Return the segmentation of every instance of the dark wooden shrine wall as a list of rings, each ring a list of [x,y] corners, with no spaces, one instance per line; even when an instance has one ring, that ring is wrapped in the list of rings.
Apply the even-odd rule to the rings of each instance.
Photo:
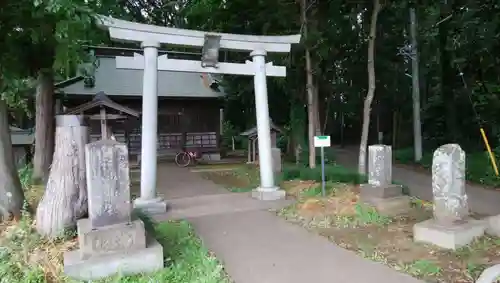
[[[214,99],[210,100],[164,100],[159,100],[158,107],[158,149],[159,153],[181,150],[182,144],[183,133],[186,133],[186,147],[191,148],[195,148],[202,152],[219,152],[220,128],[220,107],[218,101]],[[118,141],[123,142],[129,145],[129,150],[131,154],[139,154],[141,146],[141,122],[132,116],[118,125],[110,121],[109,125]],[[136,99],[132,100],[128,99],[121,100],[113,99],[117,102],[132,109],[141,110],[141,99]],[[91,129],[91,142],[100,138],[100,125],[98,121],[92,121],[89,125]]]

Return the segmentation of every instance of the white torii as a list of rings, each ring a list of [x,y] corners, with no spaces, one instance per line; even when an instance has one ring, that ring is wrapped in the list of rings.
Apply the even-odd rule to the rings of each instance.
[[[279,189],[275,184],[272,166],[270,127],[266,76],[286,77],[286,67],[273,65],[265,62],[265,57],[268,52],[289,53],[292,45],[300,42],[300,35],[279,36],[261,36],[206,32],[149,25],[126,21],[100,15],[100,26],[109,31],[111,39],[124,42],[140,42],[145,55],[136,54],[132,57],[116,56],[116,67],[120,69],[144,69],[142,106],[141,169],[141,196],[134,201],[134,206],[145,210],[151,213],[165,212],[166,205],[163,199],[157,197],[156,190],[157,165],[156,160],[157,150],[158,75],[158,70],[167,71],[245,75],[254,76],[255,100],[259,153],[260,175],[260,186],[251,193],[253,197],[263,200],[273,200],[285,197],[285,192]],[[170,59],[166,55],[158,56],[158,49],[161,44],[176,46],[188,46],[201,47],[205,45],[207,36],[216,38],[220,49],[243,51],[249,51],[253,62],[247,61],[243,63],[228,63],[222,62],[210,67],[203,66],[201,61]]]

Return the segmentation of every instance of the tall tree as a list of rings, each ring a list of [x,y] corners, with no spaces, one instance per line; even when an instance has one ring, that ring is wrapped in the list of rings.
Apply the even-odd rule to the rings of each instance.
[[[38,73],[38,81],[36,91],[36,101],[35,106],[36,112],[35,125],[35,150],[33,162],[33,179],[37,182],[39,181],[45,183],[47,179],[51,163],[54,150],[54,111],[55,107],[54,102],[54,79],[52,66],[46,68],[40,69]]]
[[[420,107],[420,90],[419,61],[417,33],[417,25],[416,10],[413,5],[410,9],[410,25],[411,47],[412,69],[412,88],[413,110],[413,119],[414,141],[414,153],[415,161],[420,161],[422,157],[422,134],[421,130]]]
[[[26,89],[30,87],[28,80],[20,79],[28,75],[29,71],[27,67],[27,57],[25,53],[30,42],[29,29],[25,26],[29,23],[29,19],[31,12],[30,7],[31,1],[22,1],[5,2],[1,4],[0,15],[2,22],[0,26],[0,63],[0,174],[0,220],[13,217],[18,218],[20,217],[25,199],[24,195],[14,162],[12,147],[10,136],[9,119],[9,107],[16,107],[22,105],[22,100],[20,96]]]
[[[371,106],[374,96],[376,87],[375,66],[375,45],[377,29],[377,20],[381,7],[380,0],[374,0],[373,5],[373,9],[371,17],[369,38],[368,39],[368,61],[367,65],[368,73],[368,91],[364,102],[363,119],[363,124],[362,129],[358,165],[359,163],[358,172],[361,174],[366,174],[366,154],[367,148],[370,119]]]
[[[317,114],[317,109],[315,99],[315,90],[313,78],[313,74],[310,50],[308,44],[308,31],[307,10],[308,8],[306,0],[301,0],[301,9],[302,31],[305,43],[305,58],[306,66],[305,64],[306,81],[307,101],[308,123],[309,165],[310,168],[316,168],[316,153],[315,148],[313,142],[316,130]]]

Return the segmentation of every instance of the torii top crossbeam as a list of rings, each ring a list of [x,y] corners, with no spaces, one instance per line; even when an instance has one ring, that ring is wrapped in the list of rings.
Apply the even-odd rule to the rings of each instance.
[[[103,28],[108,29],[111,39],[127,42],[145,42],[152,41],[171,45],[186,46],[203,46],[205,34],[211,35],[220,36],[220,48],[223,49],[244,51],[263,50],[269,52],[288,53],[291,49],[291,44],[299,43],[301,38],[300,34],[283,36],[265,36],[245,35],[221,33],[207,32],[150,25],[121,20],[101,15],[99,18],[99,25]]]

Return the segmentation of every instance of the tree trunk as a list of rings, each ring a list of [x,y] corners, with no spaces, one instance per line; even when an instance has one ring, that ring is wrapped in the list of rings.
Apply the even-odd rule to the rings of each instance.
[[[315,120],[314,124],[315,128],[315,135],[322,135],[323,131],[322,131],[320,114],[319,99],[319,82],[317,82],[315,83],[314,92],[314,97],[313,110],[315,114]]]
[[[56,131],[56,146],[53,160],[44,195],[38,206],[36,218],[37,231],[42,235],[52,238],[59,236],[65,229],[74,227],[76,220],[86,215],[88,207],[87,204],[87,197],[85,167],[85,152],[84,147],[88,140],[88,129],[84,122],[83,116],[71,115],[61,115],[56,117],[57,124]]]
[[[412,56],[412,89],[413,111],[413,119],[414,141],[414,161],[419,162],[422,158],[422,136],[421,125],[420,110],[420,87],[419,64],[419,59],[417,35],[417,21],[415,8],[411,6],[410,11],[410,19],[411,25],[410,32],[411,36]]]
[[[8,119],[8,111],[6,103],[0,98],[0,220],[4,219],[8,219],[12,217],[16,219],[20,218],[25,198],[18,174],[14,164],[13,150],[10,135]]]
[[[457,142],[458,134],[457,118],[456,114],[457,110],[455,104],[455,94],[453,90],[453,85],[456,80],[456,73],[452,65],[452,60],[450,51],[447,49],[448,43],[448,36],[450,28],[449,20],[444,20],[438,25],[439,47],[441,74],[440,72],[441,81],[440,85],[445,117],[446,131],[446,142],[449,143]],[[449,16],[452,11],[452,1],[445,1],[440,4],[440,13],[442,20]]]
[[[315,148],[313,143],[316,127],[315,128],[316,115],[314,111],[314,90],[312,70],[311,55],[309,49],[307,45],[307,32],[308,30],[307,25],[306,0],[301,0],[301,15],[303,27],[303,31],[304,39],[306,40],[305,47],[306,73],[306,77],[307,81],[306,86],[307,96],[308,118],[308,133],[309,155],[309,168],[316,168],[316,157]]]
[[[33,179],[37,181],[46,182],[49,172],[50,164],[51,164],[54,151],[54,106],[53,95],[54,91],[53,74],[52,70],[45,69],[47,70],[40,70],[38,76],[38,84],[36,94],[36,115],[35,138],[35,151],[33,165]]]
[[[358,172],[361,174],[366,174],[366,155],[368,138],[370,121],[370,116],[371,106],[374,96],[376,86],[375,75],[375,66],[374,62],[375,52],[376,28],[378,15],[381,8],[379,0],[374,0],[374,5],[371,19],[370,28],[370,33],[368,41],[368,61],[367,65],[369,86],[366,98],[365,97],[363,116],[362,132],[360,144],[358,166]]]

